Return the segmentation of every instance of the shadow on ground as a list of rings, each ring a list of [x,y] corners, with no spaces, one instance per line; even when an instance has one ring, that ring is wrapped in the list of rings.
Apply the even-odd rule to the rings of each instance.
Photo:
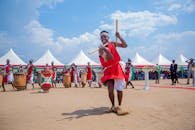
[[[71,119],[76,119],[87,116],[101,115],[110,113],[109,111],[109,107],[100,107],[96,108],[92,107],[93,108],[86,109],[82,109],[74,111],[70,113],[62,113],[63,116],[67,116],[63,119],[57,121],[60,121],[66,119],[73,120]]]

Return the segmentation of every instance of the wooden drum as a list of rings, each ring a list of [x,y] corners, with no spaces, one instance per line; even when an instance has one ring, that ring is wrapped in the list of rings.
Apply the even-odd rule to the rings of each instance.
[[[69,73],[67,73],[63,75],[63,84],[65,88],[70,88],[71,86],[71,77]]]
[[[85,86],[87,83],[87,73],[85,72],[81,72],[81,79],[82,87],[86,87]]]
[[[41,71],[41,87],[44,92],[48,92],[52,85],[52,75],[51,71],[45,70],[47,71],[43,70],[45,71]]]
[[[26,89],[26,75],[23,73],[14,73],[14,85],[17,90],[22,90]]]

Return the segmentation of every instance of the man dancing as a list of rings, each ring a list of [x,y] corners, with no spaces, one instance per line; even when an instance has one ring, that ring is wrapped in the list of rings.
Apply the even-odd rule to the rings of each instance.
[[[116,47],[126,48],[127,46],[126,42],[124,40],[117,31],[116,33],[116,37],[120,39],[121,43],[111,42],[109,40],[109,33],[106,31],[102,31],[100,34],[102,44],[99,48],[99,59],[103,68],[104,74],[102,78],[101,79],[102,83],[104,83],[108,88],[108,90],[109,98],[112,104],[112,106],[110,110],[113,112],[115,112],[119,115],[129,114],[127,113],[129,112],[125,112],[121,107],[122,104],[123,90],[125,86],[125,75],[119,62],[121,59],[119,54],[116,49]],[[118,102],[119,107],[115,107],[114,97],[114,90],[115,88],[117,92]]]

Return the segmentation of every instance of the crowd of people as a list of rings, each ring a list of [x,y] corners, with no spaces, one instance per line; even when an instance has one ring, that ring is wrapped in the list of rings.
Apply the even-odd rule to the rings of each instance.
[[[81,75],[84,74],[86,75],[86,80],[90,88],[92,84],[92,83],[96,78],[96,76],[89,62],[88,61],[88,65],[83,69],[82,70],[78,69],[77,65],[74,64],[74,63],[69,67],[64,66],[63,70],[62,71],[58,71],[58,69],[54,64],[54,62],[51,62],[51,65],[47,64],[41,69],[44,71],[50,71],[52,75],[51,77],[52,79],[52,87],[56,87],[56,83],[63,82],[63,75],[69,73],[71,78],[71,82],[75,84],[75,87],[77,87],[80,85],[81,79]],[[28,83],[32,85],[32,88],[34,88],[34,83],[38,83],[40,85],[41,80],[40,77],[40,69],[38,72],[38,67],[34,66],[33,64],[33,60],[30,60],[28,64],[29,65],[23,66],[21,65],[16,67],[11,65],[9,58],[8,60],[7,58],[6,63],[1,69],[0,67],[0,73],[2,76],[2,85],[3,91],[6,91],[5,85],[7,84],[11,84],[13,88],[14,89],[15,89],[14,86],[13,81],[14,83],[14,72],[17,73],[25,74],[26,76],[26,83]]]
[[[51,70],[52,74],[52,86],[56,88],[56,83],[64,82],[63,81],[63,75],[66,73],[70,73],[71,77],[71,82],[74,83],[75,87],[77,87],[81,85],[83,86],[87,84],[82,84],[81,80],[82,78],[82,74],[86,74],[86,79],[89,86],[90,87],[92,86],[92,82],[97,82],[96,86],[102,87],[102,83],[101,83],[99,78],[100,78],[97,72],[101,72],[101,68],[100,71],[94,71],[91,66],[89,62],[88,61],[88,65],[84,68],[82,68],[82,69],[75,64],[73,63],[70,67],[64,66],[63,71],[58,71],[58,69],[54,64],[54,62],[51,62],[51,65],[46,64],[44,68],[44,70]],[[193,59],[189,59],[188,61],[188,65],[186,70],[178,70],[177,64],[175,64],[175,60],[173,60],[171,66],[170,64],[170,68],[162,69],[160,65],[156,64],[156,65],[153,70],[149,71],[149,79],[151,80],[155,80],[155,83],[158,84],[160,83],[160,79],[171,79],[173,85],[177,83],[179,83],[179,78],[187,78],[187,84],[189,84],[190,78],[193,77],[192,64],[193,66]],[[137,69],[131,64],[131,60],[129,59],[128,59],[125,66],[125,72],[126,89],[129,85],[133,88],[135,87],[134,86],[131,81],[132,80],[144,80],[144,75],[145,75],[144,71]],[[26,73],[27,83],[31,84],[33,89],[34,87],[34,83],[39,83],[39,78],[38,74],[37,67],[33,66],[33,62],[34,61],[30,60],[28,65],[24,66],[20,65],[17,70],[17,72],[22,73]],[[14,78],[13,73],[13,68],[10,64],[10,62],[8,58],[3,68],[1,68],[1,72],[4,76],[3,77],[3,84],[2,82],[3,91],[6,91],[4,84],[10,83],[14,88],[13,82]]]
[[[75,87],[77,87],[81,85],[83,86],[87,84],[82,84],[81,80],[82,74],[86,74],[86,79],[89,86],[90,87],[92,86],[92,82],[97,82],[96,86],[102,87],[102,83],[100,81],[98,73],[98,72],[102,71],[94,71],[94,69],[92,69],[92,67],[88,61],[88,65],[84,68],[82,68],[82,69],[75,64],[73,63],[70,67],[64,66],[63,71],[58,71],[58,69],[54,64],[54,62],[51,62],[51,65],[46,64],[44,68],[44,70],[51,70],[52,74],[52,86],[56,88],[56,83],[64,82],[63,81],[63,75],[66,73],[70,73],[71,77],[71,82],[74,83]],[[149,71],[149,79],[151,80],[155,80],[155,83],[158,84],[160,83],[160,79],[171,79],[173,85],[177,83],[179,83],[179,78],[187,78],[187,84],[189,84],[190,78],[193,77],[192,64],[193,66],[193,59],[189,59],[188,61],[188,65],[186,70],[178,70],[177,64],[175,64],[175,60],[173,60],[171,66],[170,64],[170,68],[162,69],[160,65],[156,64],[156,65],[153,70]],[[131,81],[132,80],[144,80],[144,75],[145,75],[144,71],[137,69],[131,64],[131,60],[129,59],[128,59],[125,66],[125,72],[126,89],[129,85],[133,88],[135,87],[134,86]],[[39,78],[37,69],[38,68],[33,65],[33,61],[31,60],[30,60],[28,65],[24,66],[20,65],[17,70],[17,72],[22,73],[26,73],[27,83],[31,84],[33,89],[34,87],[34,83],[39,83]],[[13,73],[13,68],[10,64],[9,58],[8,60],[7,58],[6,64],[1,68],[1,72],[4,76],[3,77],[3,84],[2,82],[3,91],[6,91],[4,84],[10,84],[14,87],[13,82],[14,78]]]

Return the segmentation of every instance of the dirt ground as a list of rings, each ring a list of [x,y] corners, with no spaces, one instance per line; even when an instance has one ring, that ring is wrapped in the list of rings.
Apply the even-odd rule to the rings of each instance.
[[[6,85],[7,92],[0,92],[0,130],[61,130],[59,129],[68,130],[143,130],[195,130],[195,88],[190,85],[186,85],[186,79],[180,80],[180,84],[171,87],[171,80],[161,80],[159,85],[154,84],[154,81],[150,81],[150,90],[144,90],[144,81],[131,81],[135,86],[134,90],[130,86],[124,90],[123,107],[127,109],[131,114],[124,116],[118,116],[114,113],[105,113],[111,106],[107,93],[107,88],[91,88],[87,87],[83,88],[64,88],[62,84],[58,84],[56,88],[51,88],[49,93],[39,93],[40,89],[37,84],[35,90],[29,85],[27,90],[19,91],[12,90],[11,85]],[[117,97],[115,101],[117,105]]]

